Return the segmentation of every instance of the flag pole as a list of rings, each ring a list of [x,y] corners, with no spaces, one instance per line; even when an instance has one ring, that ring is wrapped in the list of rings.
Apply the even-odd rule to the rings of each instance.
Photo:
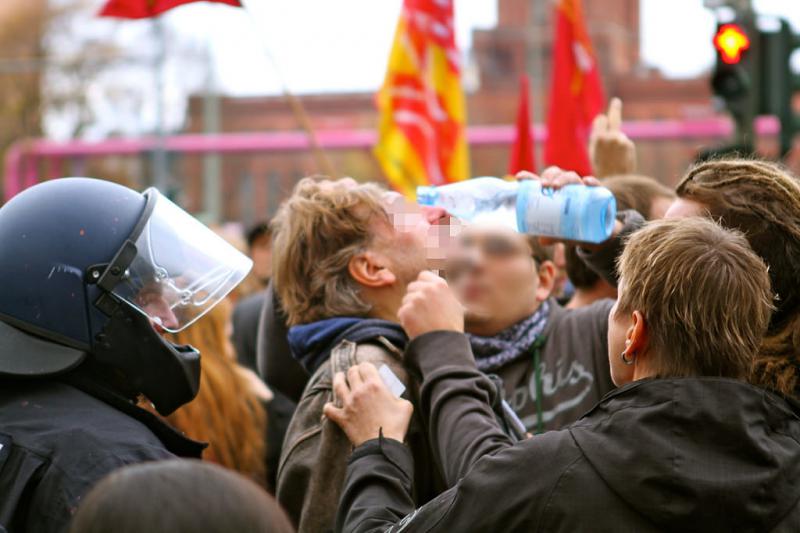
[[[255,34],[262,38],[262,51],[272,66],[284,97],[308,139],[311,150],[319,169],[330,177],[335,178],[339,176],[332,162],[320,144],[309,116],[302,102],[289,88],[282,74],[277,61],[269,49],[265,40],[261,37],[262,33],[255,18],[253,11],[248,6],[248,2],[241,0],[243,10],[247,12]]]
[[[545,82],[543,37],[540,21],[544,20],[549,4],[538,0],[530,0],[529,35],[534,36],[527,51],[529,59],[528,75],[530,80],[529,95],[532,106],[531,110],[532,114],[531,120],[532,126],[546,123],[544,99],[547,91]],[[533,146],[534,161],[544,161],[543,149],[535,142]],[[530,169],[534,172],[540,169]]]
[[[154,183],[155,187],[164,194],[168,196],[168,164],[165,146],[165,126],[164,115],[165,111],[164,92],[164,70],[166,59],[166,33],[160,17],[154,17],[151,21],[157,49],[156,57],[154,64],[156,103],[156,141],[153,154],[152,167]]]

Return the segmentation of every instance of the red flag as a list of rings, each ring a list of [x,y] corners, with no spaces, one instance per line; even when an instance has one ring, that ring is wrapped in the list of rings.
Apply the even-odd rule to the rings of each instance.
[[[98,16],[132,19],[152,18],[178,6],[194,2],[201,1],[201,0],[109,0],[100,12]],[[236,7],[243,7],[240,0],[202,0],[203,1],[225,4]]]
[[[524,75],[520,79],[520,89],[519,104],[516,122],[516,132],[515,141],[512,148],[511,157],[508,170],[509,175],[514,175],[523,170],[535,172],[534,140],[531,131],[531,127],[529,105],[529,84],[528,77]]]
[[[586,29],[580,0],[560,0],[556,8],[556,33],[553,51],[553,66],[548,121],[548,137],[545,148],[545,162],[549,165],[556,165],[565,169],[576,171],[579,175],[590,175],[592,171],[587,150],[588,137],[593,119],[603,108],[604,97],[598,68]]]

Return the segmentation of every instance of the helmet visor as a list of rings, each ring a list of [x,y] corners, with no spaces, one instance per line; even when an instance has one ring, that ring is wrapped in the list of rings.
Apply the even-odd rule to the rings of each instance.
[[[121,280],[111,292],[147,316],[162,329],[175,333],[187,327],[212,308],[242,281],[252,267],[252,261],[212,231],[154,189],[146,192],[157,196],[152,213],[135,242],[137,253]]]

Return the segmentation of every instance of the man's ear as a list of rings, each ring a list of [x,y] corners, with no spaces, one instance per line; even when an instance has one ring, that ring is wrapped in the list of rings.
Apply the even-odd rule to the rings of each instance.
[[[538,287],[536,291],[536,299],[541,302],[549,298],[555,286],[556,272],[556,265],[551,261],[548,260],[541,263],[538,268]]]
[[[646,351],[648,343],[648,330],[646,321],[644,316],[640,311],[636,310],[631,314],[632,322],[627,333],[627,340],[631,342],[628,345],[628,352],[631,354],[636,353],[637,361],[642,357],[646,357]]]
[[[389,267],[389,262],[386,257],[373,251],[364,251],[356,254],[352,256],[348,264],[348,271],[351,277],[360,285],[370,288],[378,288],[393,285],[396,281],[396,277]]]

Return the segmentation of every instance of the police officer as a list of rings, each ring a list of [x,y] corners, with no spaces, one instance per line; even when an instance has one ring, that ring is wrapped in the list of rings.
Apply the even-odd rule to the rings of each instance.
[[[159,333],[184,329],[228,294],[249,270],[252,262],[152,188],[141,194],[107,181],[82,178],[65,178],[39,184],[17,195],[0,209],[0,459],[0,531],[64,531],[84,494],[105,474],[125,464],[181,457],[199,457],[205,445],[185,438],[136,403],[144,399],[165,416],[195,397],[200,381],[200,356],[191,346],[174,346]]]

